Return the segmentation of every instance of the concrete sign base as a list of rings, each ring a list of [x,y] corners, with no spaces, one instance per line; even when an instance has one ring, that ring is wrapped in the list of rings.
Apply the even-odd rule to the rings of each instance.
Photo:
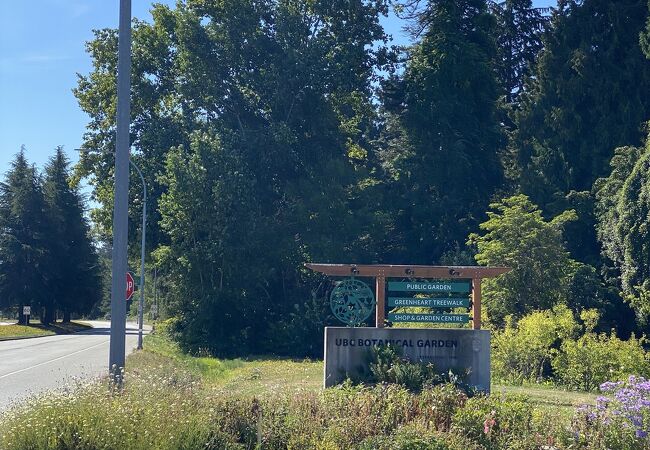
[[[390,345],[402,350],[402,354],[413,362],[431,363],[443,373],[451,369],[458,374],[468,370],[469,374],[465,382],[481,391],[490,392],[490,332],[486,330],[452,329],[397,328],[371,328],[325,327],[325,353],[324,386],[329,387],[337,384],[349,377],[353,378],[369,371],[368,365],[371,348],[375,346]]]

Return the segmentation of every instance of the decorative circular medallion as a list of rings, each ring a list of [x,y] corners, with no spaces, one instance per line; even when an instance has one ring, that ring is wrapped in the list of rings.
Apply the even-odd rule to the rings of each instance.
[[[330,295],[330,306],[335,317],[350,326],[354,326],[360,324],[368,318],[372,312],[375,306],[375,299],[372,291],[367,284],[352,278],[339,282]]]

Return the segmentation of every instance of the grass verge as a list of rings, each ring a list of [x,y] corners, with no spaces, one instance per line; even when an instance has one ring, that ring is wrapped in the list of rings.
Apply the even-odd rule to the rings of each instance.
[[[144,347],[146,351],[129,356],[129,365],[142,368],[153,364],[160,365],[166,360],[171,360],[180,368],[192,374],[206,385],[218,389],[245,396],[265,395],[265,394],[309,391],[316,392],[322,388],[323,361],[281,359],[276,357],[259,356],[242,359],[220,359],[209,357],[191,356],[183,353],[175,343],[160,335],[152,334],[145,337]]]
[[[557,410],[566,414],[570,414],[578,407],[582,405],[595,405],[598,395],[594,393],[573,391],[567,390],[559,387],[539,385],[525,385],[517,386],[497,384],[492,384],[492,394],[503,393],[521,395],[525,396],[531,404],[541,408]]]
[[[174,360],[184,368],[213,387],[241,395],[255,396],[285,392],[297,392],[306,391],[317,392],[323,388],[323,361],[295,360],[261,356],[230,360],[205,357],[193,357],[183,353],[175,343],[160,335],[152,334],[145,337],[144,347],[147,351],[130,357],[129,364],[141,364],[147,359],[147,364],[151,363],[151,357],[146,354],[151,353]],[[525,395],[535,407],[558,409],[569,414],[577,407],[584,404],[595,404],[597,395],[592,393],[569,391],[558,387],[542,385],[527,385],[517,386],[498,384],[493,384],[492,393]]]
[[[16,324],[12,325],[4,325],[0,326],[0,341],[26,338],[33,337],[39,337],[60,334],[68,334],[92,328],[91,326],[82,322],[73,322],[65,323],[59,322],[52,324],[46,326],[36,322],[29,325],[30,326]]]
[[[555,438],[551,433],[562,433],[561,427],[554,427],[548,416],[537,414],[521,399],[513,397],[478,397],[470,399],[450,385],[439,386],[414,394],[397,385],[363,387],[346,385],[316,392],[288,393],[251,397],[208,386],[196,379],[196,372],[185,370],[183,361],[173,360],[171,365],[155,366],[167,357],[151,352],[142,352],[153,366],[132,367],[127,374],[127,381],[122,392],[99,384],[79,385],[70,390],[33,399],[21,407],[0,415],[0,448],[7,450],[30,449],[48,450],[117,449],[133,450],[148,449],[172,450],[183,449],[336,449],[383,450],[404,449],[460,450],[484,448],[506,448],[533,449],[537,438],[545,442]],[[496,428],[488,435],[483,432],[483,423],[492,414],[508,426]]]

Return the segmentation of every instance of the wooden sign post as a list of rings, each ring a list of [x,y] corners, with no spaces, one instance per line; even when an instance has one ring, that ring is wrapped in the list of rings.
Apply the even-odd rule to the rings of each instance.
[[[478,331],[481,327],[481,279],[486,278],[492,278],[508,272],[511,268],[501,267],[455,266],[366,265],[344,264],[314,264],[308,263],[304,265],[313,271],[332,276],[338,276],[347,277],[354,276],[375,278],[376,292],[376,312],[375,316],[376,328],[384,328],[386,301],[386,278],[394,278],[411,280],[424,279],[440,279],[471,280],[472,308],[472,328]],[[453,292],[453,288],[449,288],[449,292]],[[425,291],[434,292],[430,288]]]

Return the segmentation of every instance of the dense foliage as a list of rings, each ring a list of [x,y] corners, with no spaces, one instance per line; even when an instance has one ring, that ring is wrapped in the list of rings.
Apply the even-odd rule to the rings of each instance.
[[[608,173],[608,164],[614,148],[625,145],[637,145],[643,137],[642,125],[650,116],[650,67],[639,44],[639,35],[645,24],[648,10],[646,0],[631,0],[612,2],[605,0],[570,1],[561,2],[553,17],[552,26],[543,38],[544,48],[539,57],[527,90],[521,101],[521,109],[516,115],[517,131],[513,140],[522,172],[520,182],[522,190],[544,207],[561,200],[570,191],[589,191],[594,181]]]
[[[490,319],[495,324],[502,325],[505,317],[514,314],[520,316],[524,313],[537,309],[547,309],[558,303],[567,301],[570,283],[576,264],[564,248],[562,236],[562,227],[565,222],[576,219],[574,211],[569,211],[559,215],[551,221],[545,221],[539,209],[525,195],[518,195],[489,206],[497,212],[489,212],[487,221],[481,224],[480,228],[485,231],[484,235],[470,234],[470,243],[476,245],[478,251],[475,258],[478,263],[484,265],[509,267],[514,270],[494,280],[485,280],[486,305]]]
[[[650,313],[650,254],[648,244],[648,234],[650,206],[650,141],[643,147],[625,147],[617,149],[611,163],[612,171],[608,178],[598,180],[595,186],[598,202],[597,206],[603,218],[598,228],[603,244],[603,252],[606,257],[610,270],[620,277],[619,283],[625,296],[629,300],[641,322],[647,323]]]
[[[388,131],[399,141],[387,149],[379,148],[382,162],[387,168],[392,180],[386,182],[385,207],[391,218],[389,237],[391,245],[382,255],[386,260],[408,264],[431,264],[464,240],[470,230],[474,229],[487,208],[490,198],[503,182],[499,154],[504,141],[497,114],[499,90],[495,72],[496,47],[492,38],[494,23],[483,0],[457,1],[433,1],[416,19],[423,29],[421,40],[408,51],[404,72],[389,79],[384,86],[385,105],[391,122]]]
[[[612,339],[647,332],[650,267],[647,245],[648,211],[648,160],[643,145],[644,122],[650,119],[650,68],[647,25],[648,5],[642,0],[610,2],[602,0],[562,1],[552,11],[535,9],[529,0],[488,1],[410,0],[391,5],[408,23],[414,43],[404,48],[391,48],[380,22],[391,6],[387,0],[339,0],[332,2],[280,0],[184,0],[175,7],[153,6],[151,23],[135,21],[133,36],[133,156],[144,172],[149,187],[148,266],[159,274],[165,317],[175,317],[175,336],[188,350],[223,354],[273,351],[297,355],[320,355],[323,324],[332,323],[325,300],[332,282],[304,271],[303,262],[509,265],[514,271],[485,285],[485,314],[497,330],[533,312],[565,305],[576,317],[594,307],[602,312],[594,333]],[[92,72],[80,76],[75,95],[90,118],[84,147],[103,150],[113,149],[117,31],[100,29],[87,47],[93,62]],[[100,153],[83,155],[76,175],[89,176],[100,207],[92,212],[98,237],[110,245],[112,157]],[[135,241],[141,205],[139,180],[132,178],[130,238]]]
[[[29,165],[22,149],[13,162],[11,170],[6,174],[5,180],[0,186],[0,243],[0,286],[2,307],[6,308],[17,305],[21,308],[25,305],[34,304],[34,306],[47,304],[47,287],[45,281],[45,275],[48,269],[46,230],[48,229],[45,200],[43,195],[40,177],[35,168]],[[21,323],[25,320],[21,312]]]
[[[44,177],[40,175],[35,167],[29,165],[23,149],[17,154],[11,169],[0,186],[0,310],[18,312],[21,324],[26,320],[21,311],[23,306],[32,306],[32,315],[40,317],[42,323],[50,323],[55,320],[57,311],[62,313],[64,321],[69,321],[72,313],[83,314],[88,313],[101,297],[101,283],[96,252],[89,235],[89,226],[84,214],[84,202],[76,186],[71,185],[68,162],[61,148],[57,148],[56,152],[45,168]]]
[[[523,317],[516,321],[509,315],[505,328],[494,333],[493,342],[492,365],[494,378],[509,383],[521,384],[527,382],[531,383],[552,382],[573,389],[588,391],[597,389],[604,381],[611,380],[622,381],[633,375],[650,376],[650,357],[643,348],[646,343],[645,337],[638,339],[633,336],[625,341],[620,339],[612,332],[599,334],[595,331],[600,315],[596,310],[583,310],[579,322],[574,315],[565,305],[558,305],[553,310],[537,311]]]

